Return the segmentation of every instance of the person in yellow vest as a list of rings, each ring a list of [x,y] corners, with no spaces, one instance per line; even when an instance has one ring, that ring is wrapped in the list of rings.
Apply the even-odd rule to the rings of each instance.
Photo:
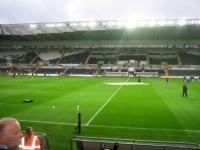
[[[40,150],[40,142],[38,137],[34,135],[32,127],[28,127],[26,130],[26,132],[24,134],[22,139],[21,140],[21,144],[19,145],[19,149],[17,150]]]

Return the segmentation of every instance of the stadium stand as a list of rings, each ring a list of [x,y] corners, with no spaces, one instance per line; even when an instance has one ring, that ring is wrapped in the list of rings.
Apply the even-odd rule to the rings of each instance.
[[[70,54],[72,53],[68,53],[68,55],[66,55],[61,59],[59,63],[60,63],[64,64],[62,63],[70,64],[85,64],[85,62],[89,54],[89,52],[79,52],[81,53],[72,54],[74,53]]]
[[[170,76],[185,76],[183,75],[189,76],[193,75],[194,76],[199,76],[200,72],[200,70],[168,70]]]
[[[46,75],[50,76],[67,75],[101,76],[128,77],[135,77],[139,76],[148,77],[159,77],[168,76],[175,77],[192,76],[200,76],[200,31],[199,20],[191,19],[185,20],[185,27],[179,24],[180,20],[155,20],[155,26],[147,24],[152,22],[152,20],[139,20],[137,28],[131,29],[127,29],[123,24],[118,26],[119,21],[97,21],[95,26],[91,27],[89,22],[67,22],[58,24],[54,23],[23,24],[3,25],[0,24],[0,74],[3,75]],[[110,150],[116,148],[114,144],[118,143],[118,150],[187,150],[200,149],[199,145],[184,143],[168,143],[148,141],[144,141],[116,139],[105,139],[82,137],[78,137],[71,140],[71,149],[88,150]],[[41,147],[45,149],[50,149],[46,135],[42,134],[38,134],[41,140]]]
[[[22,52],[13,53],[15,51],[3,52],[5,51],[0,52],[5,56],[1,56],[1,63],[0,72],[5,74],[9,72],[10,73],[15,72],[25,76],[31,72],[37,75],[40,74],[49,74],[56,75],[61,72],[65,75],[76,74],[94,75],[117,76],[127,76],[129,68],[134,68],[135,76],[140,75],[146,77],[153,77],[169,75],[170,76],[177,76],[190,75],[199,76],[199,69],[200,71],[199,60],[200,56],[196,54],[191,54],[189,50],[187,52],[189,53],[181,52],[178,53],[172,52],[159,53],[152,52],[146,55],[139,53],[134,53],[134,55],[129,51],[124,54],[112,53],[101,51],[95,52],[91,52],[84,50],[76,52],[73,51],[61,52],[44,51],[38,52],[31,52],[25,53],[22,49]],[[180,56],[181,65],[179,64],[178,59]],[[147,57],[149,57],[149,64],[147,64]],[[11,59],[11,55],[13,59],[15,60]],[[165,64],[163,67],[163,63]],[[87,67],[92,66],[94,67]],[[96,71],[101,70],[103,71]]]
[[[177,65],[178,63],[178,59],[176,55],[176,53],[169,52],[167,53],[151,53],[149,54],[150,64],[161,64],[162,62],[166,62],[171,65]]]
[[[43,60],[49,60],[49,61],[60,57],[61,55],[59,51],[46,51],[41,53],[40,52],[39,57]]]
[[[70,75],[68,74],[76,74],[85,75],[83,74],[88,75],[93,75],[96,71],[96,69],[84,69],[86,68],[82,69],[77,69],[71,68],[67,70],[66,73],[66,74]]]
[[[93,52],[88,62],[88,64],[97,64],[99,62],[103,62],[105,64],[115,64],[117,55],[116,53],[105,53],[102,49],[102,52]]]
[[[58,74],[56,75],[60,74],[60,73],[65,71],[65,69],[63,68],[59,69],[61,68],[40,68],[33,73],[38,74],[47,74],[45,75],[52,74]]]
[[[189,50],[189,54],[186,50],[185,52],[180,52],[179,55],[183,65],[200,65],[200,60],[199,62],[200,58],[200,57],[199,53],[198,55],[196,54],[191,54]]]

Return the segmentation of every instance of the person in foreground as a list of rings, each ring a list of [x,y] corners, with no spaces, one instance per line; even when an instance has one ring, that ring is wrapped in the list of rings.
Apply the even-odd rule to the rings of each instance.
[[[23,134],[21,132],[21,127],[18,121],[14,118],[11,118],[8,117],[0,119],[0,150],[9,150],[16,149],[20,143],[21,139],[23,136]]]
[[[17,150],[40,150],[40,142],[38,137],[34,135],[32,127],[28,127],[26,130],[26,132],[24,134],[22,139],[21,140],[21,144],[19,145],[19,149]]]

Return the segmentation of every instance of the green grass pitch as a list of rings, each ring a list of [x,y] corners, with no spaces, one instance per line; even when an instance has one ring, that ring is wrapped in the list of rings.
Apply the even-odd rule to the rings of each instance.
[[[70,140],[77,136],[73,127],[77,124],[77,106],[80,105],[82,127],[80,136],[85,136],[105,138],[115,138],[160,141],[200,143],[200,84],[197,79],[188,84],[188,97],[181,97],[182,93],[183,79],[169,79],[169,87],[166,87],[165,79],[157,78],[142,78],[143,85],[132,84],[137,82],[137,78],[86,77],[45,77],[17,76],[13,78],[10,76],[0,76],[0,118],[5,117],[14,117],[18,119],[24,132],[27,126],[32,126],[35,132],[41,132],[47,134],[51,150],[57,149],[64,150],[70,149]],[[33,103],[23,103],[23,99],[33,99]]]

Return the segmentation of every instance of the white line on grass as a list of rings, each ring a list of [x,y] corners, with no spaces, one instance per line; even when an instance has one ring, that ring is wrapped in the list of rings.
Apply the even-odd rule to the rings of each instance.
[[[107,100],[104,104],[94,115],[86,124],[86,126],[90,124],[90,123],[97,115],[107,104],[114,96],[121,88],[123,85],[123,83],[112,96]],[[126,83],[130,78],[129,78],[124,82]]]
[[[68,123],[63,123],[59,122],[61,123],[57,122],[47,122],[43,121],[29,120],[19,120],[17,121],[26,122],[32,122],[39,123],[52,124],[66,125],[75,125],[77,124],[73,124],[71,123],[72,124]]]
[[[161,131],[166,131],[181,132],[193,132],[200,133],[200,131],[198,130],[185,130],[171,129],[167,129],[151,128],[143,128],[129,127],[113,126],[109,126],[93,125],[86,125],[82,124],[82,126],[92,127],[105,128],[112,128],[121,129],[119,128],[123,129],[127,129],[142,130],[149,130],[156,131],[154,130]],[[73,126],[78,124],[67,123],[55,122],[35,121],[37,120],[19,120],[17,121],[26,122],[33,122],[38,123],[51,124],[64,125],[68,125]]]
[[[200,131],[198,130],[186,130],[172,129],[167,129],[153,128],[143,128],[129,127],[114,126],[106,126],[92,125],[88,125],[91,127],[107,128],[115,128],[120,129],[118,128],[124,129],[128,129],[143,130],[150,130],[154,131],[152,130],[156,131],[154,130],[161,131],[167,131],[182,132],[195,132],[200,133]],[[87,126],[86,124],[85,126]]]

